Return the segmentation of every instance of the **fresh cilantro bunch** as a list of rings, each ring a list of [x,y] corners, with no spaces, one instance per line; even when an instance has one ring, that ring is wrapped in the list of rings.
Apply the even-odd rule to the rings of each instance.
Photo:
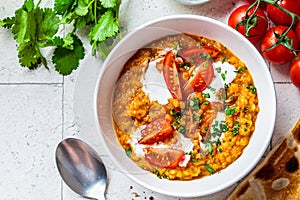
[[[119,26],[118,17],[121,0],[55,0],[54,9],[56,13],[62,16],[61,23],[69,24],[73,22],[74,24],[74,31],[86,27],[88,24],[89,28],[89,35],[88,33],[89,40],[92,46],[92,51],[94,55],[97,48],[101,56],[105,58],[109,52],[104,42],[106,39],[114,37],[119,31]]]
[[[19,61],[20,65],[33,70],[42,64],[48,69],[46,58],[42,54],[40,49],[51,46],[55,48],[52,58],[56,71],[63,75],[67,75],[79,67],[79,61],[84,58],[84,48],[82,42],[76,34],[77,29],[87,28],[89,33],[88,35],[92,48],[93,56],[98,51],[103,58],[107,57],[109,50],[105,41],[116,36],[120,31],[118,20],[118,16],[121,0],[54,0],[54,10],[50,8],[40,8],[41,0],[35,5],[33,0],[25,0],[21,8],[17,9],[14,17],[8,17],[0,21],[0,26],[11,29],[18,46],[17,46]],[[60,25],[69,24],[74,28],[63,37],[57,36]]]

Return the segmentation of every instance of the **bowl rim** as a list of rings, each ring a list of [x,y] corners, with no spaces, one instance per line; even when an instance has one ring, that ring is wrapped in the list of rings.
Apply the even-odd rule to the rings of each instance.
[[[235,35],[240,39],[247,44],[259,59],[263,61],[264,65],[261,70],[264,70],[267,76],[265,81],[269,84],[270,88],[270,94],[269,98],[271,99],[270,104],[271,108],[270,109],[271,114],[268,116],[269,128],[266,134],[265,140],[261,149],[257,155],[255,160],[242,172],[237,175],[231,179],[226,183],[213,188],[207,191],[187,192],[170,191],[166,191],[162,189],[145,182],[133,174],[129,173],[125,173],[127,177],[128,177],[135,182],[151,190],[168,196],[188,198],[204,196],[219,192],[231,186],[239,181],[247,175],[257,164],[260,160],[267,149],[270,143],[273,133],[275,124],[276,114],[276,95],[274,86],[272,78],[264,59],[255,47],[243,36],[232,28],[221,22],[212,18],[204,16],[189,14],[177,14],[158,18],[150,21],[139,26],[135,29],[126,35],[124,37],[113,49],[102,65],[97,81],[94,93],[94,118],[96,122],[97,132],[104,147],[110,158],[119,169],[122,169],[123,167],[119,162],[113,155],[108,146],[105,142],[105,137],[102,132],[103,132],[98,116],[99,116],[98,109],[98,104],[99,88],[102,77],[105,71],[108,64],[113,61],[112,57],[114,53],[122,44],[126,42],[127,38],[131,37],[138,31],[142,29],[166,20],[187,19],[206,21],[213,24],[225,29]],[[179,181],[180,182],[195,182],[195,179],[190,181]],[[178,181],[172,181],[172,185],[173,184],[177,185]],[[234,164],[235,162],[225,168],[225,169]]]

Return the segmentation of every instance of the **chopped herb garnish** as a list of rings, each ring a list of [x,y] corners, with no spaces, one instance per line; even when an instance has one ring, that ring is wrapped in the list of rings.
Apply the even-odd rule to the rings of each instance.
[[[185,68],[183,69],[188,70],[190,67],[191,66],[190,63],[186,62],[183,63],[178,66],[181,68]]]
[[[250,90],[252,92],[250,93],[256,94],[257,92],[257,90],[255,86],[251,84],[247,84],[246,88]]]
[[[210,172],[212,174],[215,172],[213,168],[211,166],[207,165],[205,165],[206,170]]]
[[[233,72],[235,72],[240,74],[247,70],[247,68],[245,67],[240,67],[242,68],[237,68],[239,69]]]
[[[226,99],[227,97],[227,96],[226,92],[222,92],[222,99]]]
[[[208,93],[202,93],[205,98],[210,98],[210,94]]]
[[[199,114],[194,114],[193,112],[192,116],[196,121],[197,119],[197,123],[201,123],[203,116]]]
[[[132,153],[132,148],[130,147],[126,148],[125,151],[126,155],[130,158]]]
[[[224,89],[228,89],[229,87],[227,83],[224,83]]]
[[[191,110],[199,110],[200,108],[200,99],[196,97],[194,98],[192,98],[189,102],[189,107],[193,109]]]
[[[233,135],[237,135],[239,131],[240,127],[240,123],[238,121],[234,122],[236,123],[235,126],[234,126],[232,131]]]
[[[208,101],[205,101],[203,104],[207,105],[211,102]]]
[[[222,132],[227,132],[228,131],[228,127],[226,125],[224,121],[222,121],[221,125],[220,123],[220,128]]]
[[[181,41],[179,41],[178,44],[179,47],[182,47],[183,46],[183,42]]]
[[[221,60],[222,64],[224,63],[227,58],[228,55],[226,54],[222,60],[222,62]]]
[[[179,126],[177,131],[180,133],[184,134],[186,131],[186,127],[181,125]]]
[[[221,73],[221,76],[224,82],[226,80],[226,76],[225,73]]]
[[[243,109],[242,112],[246,113],[250,110],[247,109]]]
[[[218,73],[221,73],[221,67],[217,67],[216,70]]]
[[[218,150],[220,153],[223,152],[222,148],[218,148]]]
[[[236,112],[236,108],[227,108],[225,112],[226,115],[231,115],[235,113]]]
[[[193,158],[194,154],[192,151],[188,151],[190,152],[187,152],[184,154],[192,156]]]
[[[214,88],[210,86],[207,87],[210,91],[215,92],[216,92],[216,88]]]
[[[196,58],[192,57],[190,59],[191,64],[192,63],[194,63],[194,59]]]
[[[176,121],[173,122],[172,125],[174,127],[178,126],[180,123],[180,122],[176,120]]]
[[[174,110],[170,110],[170,115],[171,115],[176,119],[180,119],[182,116],[182,112],[178,111],[177,111],[173,109]]]
[[[155,168],[153,168],[153,172],[157,177],[161,179],[162,178],[159,173],[159,171]]]
[[[208,142],[206,145],[207,145],[207,146],[208,151],[211,155],[213,152],[212,144]]]

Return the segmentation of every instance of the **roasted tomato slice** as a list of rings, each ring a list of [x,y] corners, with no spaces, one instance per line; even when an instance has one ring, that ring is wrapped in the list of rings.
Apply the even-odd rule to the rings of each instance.
[[[194,47],[186,49],[183,50],[179,56],[183,58],[185,61],[190,63],[193,67],[191,68],[190,77],[187,82],[184,86],[183,89],[183,93],[187,95],[188,94],[190,94],[195,91],[198,92],[205,90],[208,85],[212,82],[214,74],[212,63],[212,62],[209,55],[213,55],[216,56],[218,52],[214,47],[207,47],[209,46],[201,48],[195,47]]]
[[[170,121],[164,118],[157,118],[157,119],[146,125],[146,127],[142,130],[141,131],[142,138],[137,142],[140,144],[152,144],[161,141],[173,133],[173,129],[171,125]]]
[[[173,51],[170,51],[166,53],[163,64],[163,73],[165,81],[170,92],[173,98],[180,100],[182,100],[182,94],[180,85],[179,76],[178,72],[177,67],[174,56],[172,52]]]
[[[211,58],[215,58],[220,52],[218,49],[212,46],[201,46],[204,48],[208,55],[210,55]]]
[[[177,167],[179,163],[183,158],[185,154],[184,151],[180,150],[173,149],[159,148],[148,148],[146,151],[145,157],[148,162],[153,165],[160,168],[173,168]]]

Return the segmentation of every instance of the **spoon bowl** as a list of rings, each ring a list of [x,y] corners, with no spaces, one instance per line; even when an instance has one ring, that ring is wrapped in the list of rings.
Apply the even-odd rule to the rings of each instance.
[[[67,138],[60,142],[57,147],[55,157],[56,155],[56,162],[58,170],[62,178],[69,187],[75,192],[80,195],[84,197],[97,199],[104,200],[105,198],[104,194],[105,194],[107,182],[107,174],[106,169],[101,159],[92,147],[87,144],[81,140],[74,138]]]

